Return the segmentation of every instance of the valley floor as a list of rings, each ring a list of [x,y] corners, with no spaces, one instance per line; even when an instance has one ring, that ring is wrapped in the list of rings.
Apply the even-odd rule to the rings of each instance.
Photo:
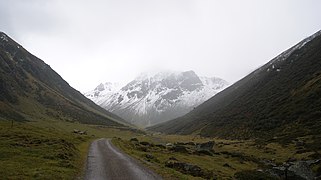
[[[297,170],[300,176],[316,177],[321,175],[321,151],[310,150],[305,147],[305,142],[309,142],[309,137],[302,138],[302,140],[287,144],[280,144],[276,142],[261,142],[250,140],[245,141],[239,140],[228,140],[212,138],[204,138],[197,136],[185,136],[154,134],[128,128],[115,128],[49,120],[45,120],[22,123],[14,122],[12,127],[10,121],[0,120],[0,173],[2,179],[72,179],[84,177],[85,164],[90,144],[93,140],[103,138],[111,138],[114,145],[160,175],[165,179],[249,179],[261,178],[272,179],[284,178],[284,167],[288,165]],[[214,142],[214,147],[210,149],[200,149],[200,145],[209,142]],[[74,133],[74,129],[87,132],[87,136]],[[278,176],[272,176],[268,172],[272,172]],[[298,176],[292,174],[289,167],[289,175]]]
[[[138,134],[129,129],[123,129],[101,126],[89,125],[52,120],[42,120],[30,122],[14,122],[12,127],[11,121],[4,120],[0,120],[0,179],[70,179],[81,178],[85,175],[83,173],[89,145],[95,139],[103,137],[110,138],[115,136],[125,138],[129,138]],[[87,135],[82,135],[78,133],[74,133],[74,130],[86,131]]]
[[[286,175],[290,179],[313,179],[321,175],[320,149],[318,152],[306,150],[300,143],[294,143],[286,145],[273,142],[256,142],[252,140],[242,141],[244,140],[229,140],[213,138],[204,138],[197,136],[183,136],[173,135],[149,134],[130,139],[113,139],[114,144],[130,155],[136,158],[159,174],[165,179],[284,179]],[[213,150],[199,149],[201,144],[208,144],[208,142],[215,142]]]

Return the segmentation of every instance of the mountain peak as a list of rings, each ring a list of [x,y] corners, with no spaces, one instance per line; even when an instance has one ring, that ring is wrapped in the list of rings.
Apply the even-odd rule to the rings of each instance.
[[[99,89],[103,89],[103,85],[101,84],[93,91],[86,94],[85,95],[96,103],[104,108],[117,114],[134,124],[142,126],[147,126],[162,122],[182,115],[193,109],[194,107],[208,99],[227,86],[227,82],[219,78],[201,78],[193,71],[178,72],[172,71],[163,71],[155,73],[142,73],[132,81],[117,91],[112,92],[107,90],[105,86],[103,91],[98,91]]]
[[[181,72],[185,75],[188,75],[197,76],[195,72],[192,70],[190,70],[188,71]]]
[[[107,98],[116,92],[121,88],[121,85],[118,83],[107,82],[105,83],[100,83],[94,90],[84,93],[85,96],[95,102],[96,102],[103,98]]]
[[[98,85],[95,89],[96,90],[101,91],[105,90],[104,84],[102,83]]]
[[[140,80],[154,79],[155,81],[160,80],[172,75],[177,75],[182,72],[180,72],[167,70],[162,70],[164,71],[147,71],[139,74],[135,79],[135,80],[142,81]]]

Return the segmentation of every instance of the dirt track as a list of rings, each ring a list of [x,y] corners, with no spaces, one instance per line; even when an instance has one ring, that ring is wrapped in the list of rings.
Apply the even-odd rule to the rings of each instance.
[[[90,147],[87,160],[87,164],[85,174],[85,180],[112,180],[116,179],[129,180],[147,180],[162,179],[161,177],[145,167],[135,160],[122,152],[113,145],[109,139],[98,139],[93,142]]]

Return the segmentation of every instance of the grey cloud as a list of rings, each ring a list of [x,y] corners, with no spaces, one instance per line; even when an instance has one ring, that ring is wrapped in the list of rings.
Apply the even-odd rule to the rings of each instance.
[[[245,0],[241,1],[189,0],[77,0],[28,0],[0,0],[0,28],[24,45],[28,49],[48,63],[72,85],[82,91],[91,89],[102,81],[119,81],[126,82],[142,71],[165,69],[181,71],[194,69],[199,75],[218,76],[229,81],[234,82],[261,65],[307,36],[321,29],[321,10],[321,1],[315,0],[302,1],[298,0],[273,0],[267,1]]]

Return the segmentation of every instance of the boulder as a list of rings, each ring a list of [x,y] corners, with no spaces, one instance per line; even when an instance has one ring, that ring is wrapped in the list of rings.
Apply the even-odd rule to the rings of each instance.
[[[185,145],[185,143],[181,142],[178,142],[174,143],[174,145]]]
[[[82,135],[87,135],[87,131],[80,131],[79,134]]]
[[[197,150],[196,149],[195,154],[200,155],[204,155],[213,156],[213,152],[208,150]]]
[[[139,143],[142,145],[146,146],[150,146],[152,145],[148,142],[143,141]]]
[[[165,163],[166,168],[167,167],[172,168],[185,174],[189,174],[197,177],[201,177],[202,175],[202,170],[199,166],[190,164],[188,163],[181,162],[170,160]]]
[[[197,145],[197,150],[202,150],[213,151],[213,150],[215,143],[214,141],[209,141],[209,142],[198,144]]]
[[[139,140],[136,138],[131,138],[130,141],[132,144],[137,145],[139,144]]]
[[[74,133],[82,135],[87,135],[87,131],[81,131],[77,129],[74,129],[73,132]]]
[[[138,142],[140,141],[136,138],[132,138],[131,137],[130,142]]]
[[[188,151],[186,147],[181,145],[175,145],[169,150],[171,150],[175,152],[186,153],[188,153]]]
[[[240,171],[235,173],[234,175],[234,179],[241,180],[279,180],[280,178],[278,176],[272,175],[268,172],[264,172],[263,170],[243,170],[245,171]]]
[[[186,143],[185,144],[185,145],[189,145],[193,146],[197,145],[193,142],[188,142]]]
[[[232,169],[236,169],[234,168],[230,165],[228,163],[224,163],[226,164],[223,164],[223,167],[231,168]]]
[[[136,149],[140,151],[147,152],[148,152],[148,148],[144,146],[138,146],[140,145],[136,146]]]
[[[159,163],[160,162],[156,157],[151,154],[145,154],[145,156],[146,160],[150,162],[153,161]]]
[[[81,131],[77,129],[75,129],[74,128],[73,133],[79,133]]]
[[[266,170],[266,172],[269,172],[269,174],[276,176],[282,179],[286,179],[303,180],[311,180],[315,179],[314,174],[311,169],[309,165],[315,161],[296,161],[294,162],[284,163],[283,165],[274,167],[271,169]]]
[[[166,167],[172,168],[184,174],[188,174],[193,176],[196,177],[202,177],[207,179],[211,179],[215,177],[214,176],[213,173],[207,170],[204,170],[199,167],[199,166],[187,163],[181,162],[174,160],[168,160],[165,164]]]
[[[148,159],[154,159],[155,157],[154,156],[150,154],[146,154],[145,157]]]
[[[155,146],[162,149],[166,149],[166,146],[161,144],[156,144]]]
[[[305,161],[298,161],[293,163],[291,163],[293,164],[289,166],[288,170],[289,172],[293,172],[296,175],[308,180],[312,180],[314,179],[314,175],[310,167],[309,168],[309,164]]]

